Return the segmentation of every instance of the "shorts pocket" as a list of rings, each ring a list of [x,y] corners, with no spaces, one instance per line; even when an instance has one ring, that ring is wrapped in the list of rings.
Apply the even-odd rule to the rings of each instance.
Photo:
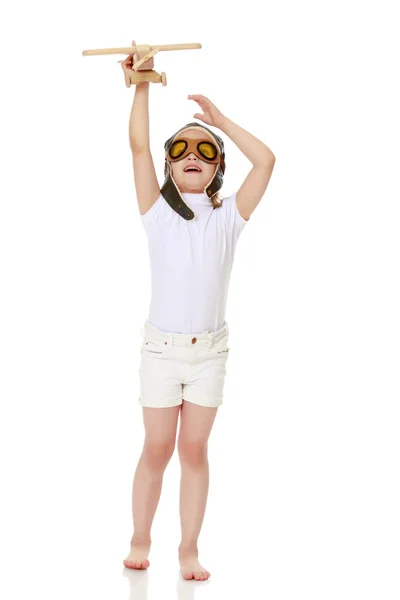
[[[148,352],[152,354],[163,354],[165,347],[165,345],[160,341],[156,341],[148,339],[144,339],[142,344],[141,351],[142,352]]]
[[[217,354],[220,355],[228,354],[229,352],[229,347],[226,347],[225,349],[217,351]]]
[[[224,337],[217,341],[214,346],[214,349],[217,355],[227,355],[229,352],[228,340],[228,336],[224,336]]]

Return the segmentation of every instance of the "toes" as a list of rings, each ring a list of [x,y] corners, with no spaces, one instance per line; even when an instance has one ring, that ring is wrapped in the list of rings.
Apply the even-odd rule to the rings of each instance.
[[[198,571],[182,568],[182,574],[184,578],[184,579],[188,580],[193,579],[200,581],[208,579],[210,577],[210,573],[206,570]]]
[[[150,564],[148,560],[146,559],[140,561],[129,559],[125,559],[123,562],[124,566],[128,568],[135,569],[144,569],[148,568]]]
[[[199,571],[193,570],[192,569],[183,567],[181,570],[183,578],[187,580],[194,579],[200,581],[206,580],[210,577],[210,573],[207,570],[203,569]]]
[[[203,580],[205,580],[209,578],[210,577],[210,573],[207,571],[205,570],[200,573],[202,581]]]
[[[183,573],[184,578],[188,580],[192,579],[193,577],[193,573],[185,571]]]

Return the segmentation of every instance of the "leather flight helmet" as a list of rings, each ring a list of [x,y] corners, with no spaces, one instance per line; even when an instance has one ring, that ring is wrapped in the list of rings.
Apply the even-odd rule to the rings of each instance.
[[[212,140],[219,147],[221,160],[217,165],[212,178],[204,188],[204,191],[210,199],[222,186],[224,173],[225,171],[225,160],[224,143],[221,137],[216,134],[208,128],[195,122],[191,122],[179,130],[165,142],[164,148],[167,153],[175,138],[184,131],[190,129],[198,129],[202,132],[207,134]],[[186,204],[182,195],[172,175],[169,162],[166,156],[164,170],[165,180],[160,191],[164,198],[171,207],[175,211],[186,220],[190,220],[194,219],[195,215],[191,208]]]

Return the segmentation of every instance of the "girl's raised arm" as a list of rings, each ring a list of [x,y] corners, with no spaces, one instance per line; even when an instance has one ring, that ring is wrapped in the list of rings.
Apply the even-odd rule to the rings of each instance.
[[[149,130],[149,104],[148,100],[149,92],[149,82],[143,82],[136,85],[135,93],[129,123],[129,140],[133,161],[134,179],[140,215],[146,213],[155,202],[160,194],[160,189],[150,149]],[[132,65],[133,55],[130,55],[122,64],[123,69],[131,69]]]
[[[272,174],[275,162],[275,156],[268,146],[249,132],[235,123],[224,115],[208,98],[200,94],[190,95],[187,98],[196,101],[205,114],[197,113],[193,116],[199,119],[209,125],[218,127],[223,132],[233,141],[253,165],[253,167],[240,187],[236,194],[236,203],[239,213],[244,220],[248,221],[252,213],[260,201],[267,187]]]

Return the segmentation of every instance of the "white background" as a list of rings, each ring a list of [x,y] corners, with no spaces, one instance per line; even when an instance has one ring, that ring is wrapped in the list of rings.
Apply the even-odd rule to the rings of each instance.
[[[394,2],[248,2],[236,5],[229,2],[38,2],[6,4],[0,19],[1,101],[1,423],[2,487],[1,504],[2,596],[9,598],[177,600],[233,598],[292,599],[397,599],[399,595],[399,357],[399,156],[398,24]],[[132,532],[131,485],[143,438],[138,378],[140,333],[151,300],[147,243],[136,200],[127,128],[135,87],[126,88],[119,61],[124,55],[82,57],[83,49],[128,46],[133,39],[142,44],[201,42],[203,49],[157,54],[154,69],[167,72],[168,86],[150,84],[151,145],[160,185],[163,180],[163,143],[200,108],[186,95],[203,93],[227,116],[268,144],[277,159],[269,187],[238,242],[226,315],[231,334],[224,403],[220,409],[209,441],[210,489],[206,515],[199,541],[200,560],[212,575],[206,583],[179,579],[179,461],[175,453],[165,473],[162,495],[152,531],[153,545],[148,573],[136,573],[123,567]],[[219,129],[225,142],[227,167],[223,190],[225,196],[238,189],[252,165]]]

